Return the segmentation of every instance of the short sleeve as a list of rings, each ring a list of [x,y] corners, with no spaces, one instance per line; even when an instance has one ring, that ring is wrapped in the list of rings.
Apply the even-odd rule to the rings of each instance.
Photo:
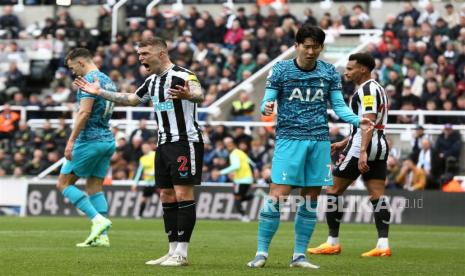
[[[87,98],[97,99],[97,96],[90,94],[82,90],[80,90],[80,99]],[[98,75],[90,73],[85,76],[84,75],[84,79],[90,83],[93,83],[94,81],[94,76],[97,76],[98,78]],[[99,78],[99,81],[102,82],[102,79]]]
[[[150,84],[154,77],[152,77],[154,76],[147,78],[144,82],[135,92],[136,96],[139,98],[142,103],[146,103],[146,102],[150,101],[150,97],[149,88]]]
[[[340,91],[342,90],[341,77],[340,73],[336,71],[335,67],[332,64],[329,71],[329,74],[331,77],[330,89],[328,89],[332,92],[333,91]]]
[[[282,73],[283,69],[282,68],[282,64],[278,61],[272,68],[269,72],[266,81],[266,88],[278,90],[282,90]]]
[[[362,109],[362,114],[378,113],[377,112],[377,87],[370,82],[369,82],[358,89],[357,91],[360,101]]]

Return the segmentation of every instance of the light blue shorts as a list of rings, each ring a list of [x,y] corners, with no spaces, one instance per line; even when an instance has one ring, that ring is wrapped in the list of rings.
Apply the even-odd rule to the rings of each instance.
[[[72,173],[82,178],[93,177],[103,178],[105,177],[110,166],[110,160],[115,150],[115,142],[111,141],[107,141],[103,142],[75,142],[72,154],[72,161],[66,160],[61,169],[60,174],[68,174]]]
[[[272,164],[272,183],[301,187],[328,186],[333,186],[332,170],[332,166],[330,154],[330,141],[324,141],[296,140],[282,139],[277,139]]]

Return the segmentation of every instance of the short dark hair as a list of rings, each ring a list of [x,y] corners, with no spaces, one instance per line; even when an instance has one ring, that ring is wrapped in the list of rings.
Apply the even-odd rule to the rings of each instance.
[[[88,49],[84,48],[74,48],[69,52],[65,58],[65,63],[66,65],[69,60],[73,60],[76,58],[81,57],[90,60],[92,60],[93,57],[91,53]]]
[[[371,72],[375,67],[375,62],[374,58],[370,55],[366,53],[357,53],[349,56],[349,61],[355,60],[357,63],[362,65],[366,67]]]
[[[324,31],[320,28],[309,24],[305,24],[297,31],[296,38],[296,43],[300,44],[304,43],[305,39],[310,38],[320,45],[323,45],[325,40],[325,35]]]
[[[167,43],[162,38],[158,37],[151,36],[141,40],[139,44],[139,47],[148,47],[146,46],[160,47],[164,49],[167,49]]]

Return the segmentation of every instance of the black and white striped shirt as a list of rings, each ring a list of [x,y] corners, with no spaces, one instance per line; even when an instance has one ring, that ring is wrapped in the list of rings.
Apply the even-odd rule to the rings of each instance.
[[[203,142],[201,131],[197,122],[197,104],[187,100],[173,99],[175,100],[167,100],[169,89],[174,88],[178,85],[184,86],[187,81],[194,81],[199,82],[195,74],[186,69],[176,65],[174,65],[159,75],[153,74],[146,79],[143,85],[138,88],[135,93],[143,103],[152,101],[156,116],[156,120],[158,127],[159,144],[181,141],[198,142]]]
[[[389,152],[388,146],[385,135],[384,130],[387,123],[388,109],[388,100],[383,87],[379,83],[372,79],[371,79],[363,83],[362,83],[351,98],[350,102],[350,106],[354,113],[362,118],[364,114],[376,114],[375,127],[372,137],[367,149],[368,161],[381,160],[387,160]],[[352,125],[351,130],[350,139],[345,151],[349,157],[355,156],[357,159],[360,155],[360,149],[362,136],[360,128],[356,128]]]

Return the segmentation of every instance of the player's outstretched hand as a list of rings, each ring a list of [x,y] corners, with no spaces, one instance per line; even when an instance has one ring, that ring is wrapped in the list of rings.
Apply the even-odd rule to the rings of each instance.
[[[365,131],[370,131],[374,128],[374,124],[373,121],[372,121],[368,118],[362,118],[360,122],[360,128]]]
[[[191,97],[190,88],[189,90],[188,82],[186,81],[184,86],[178,85],[176,85],[176,88],[170,88],[168,92],[169,96],[168,95],[167,99],[185,99],[189,100]]]
[[[95,75],[94,80],[94,82],[92,83],[88,82],[87,80],[80,76],[78,76],[73,83],[80,89],[90,94],[98,96],[100,91],[100,84],[98,79]]]
[[[274,108],[274,102],[267,102],[265,105],[264,111],[263,114],[265,116],[269,116],[273,114]]]

